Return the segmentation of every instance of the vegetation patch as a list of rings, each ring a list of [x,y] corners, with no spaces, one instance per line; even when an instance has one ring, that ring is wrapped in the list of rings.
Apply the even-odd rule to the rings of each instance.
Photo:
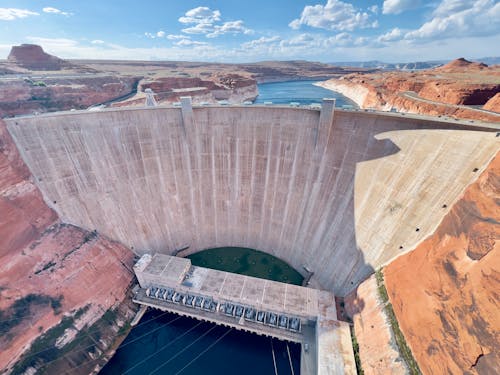
[[[39,270],[35,271],[36,276],[37,275],[44,271],[45,271],[55,266],[56,264],[55,262],[51,261],[46,264]]]
[[[63,255],[62,261],[63,261],[69,256],[73,253],[79,250],[84,244],[89,242],[97,238],[98,234],[96,230],[87,233],[84,237],[81,243],[77,246],[72,249]]]
[[[361,361],[359,351],[359,345],[356,338],[355,333],[354,326],[350,324],[350,331],[355,362],[356,366],[356,370],[358,375],[364,375],[364,372],[361,365]]]
[[[384,309],[387,317],[388,317],[395,340],[401,355],[406,364],[411,375],[420,375],[421,373],[417,363],[414,358],[401,330],[397,321],[392,305],[389,300],[387,291],[385,287],[382,269],[379,269],[375,274],[377,283],[378,293],[384,305]]]
[[[33,81],[32,79],[28,78],[24,78],[24,82],[25,82],[31,85],[32,86],[41,87],[45,87],[48,85],[43,81]]]
[[[60,313],[61,303],[63,296],[61,295],[57,298],[46,295],[36,294],[29,294],[20,299],[16,300],[7,310],[0,310],[0,333],[5,334],[12,329],[21,323],[25,318],[29,318],[31,314],[31,309],[36,306],[50,305],[56,315]]]
[[[74,339],[63,347],[59,349],[55,346],[56,341],[63,335],[66,329],[71,328],[76,329],[74,323],[90,308],[90,304],[78,310],[71,316],[64,317],[60,323],[35,340],[28,351],[22,356],[20,360],[13,368],[12,375],[18,375],[22,374],[30,367],[37,369],[36,374],[54,374],[63,373],[76,367],[80,368],[79,373],[91,372],[97,362],[104,354],[107,349],[103,343],[101,336],[106,338],[113,337],[116,339],[127,334],[131,328],[129,322],[120,328],[117,334],[114,330],[119,313],[117,309],[110,309],[105,312],[102,317],[89,327],[85,326],[79,331]],[[96,356],[89,356],[89,353],[94,353]]]

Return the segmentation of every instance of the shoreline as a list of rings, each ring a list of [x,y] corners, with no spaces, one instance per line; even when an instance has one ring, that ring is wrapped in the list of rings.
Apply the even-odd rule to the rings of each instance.
[[[331,78],[330,80],[313,83],[317,86],[321,87],[334,92],[339,93],[346,97],[355,103],[361,109],[363,109],[366,98],[368,94],[368,89],[360,86],[354,87],[342,83],[334,82]]]

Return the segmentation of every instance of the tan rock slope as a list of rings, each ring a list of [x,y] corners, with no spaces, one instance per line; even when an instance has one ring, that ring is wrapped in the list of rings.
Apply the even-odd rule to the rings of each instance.
[[[393,375],[407,373],[407,369],[399,352],[387,316],[384,311],[384,305],[379,296],[375,275],[373,275],[359,285],[358,288],[344,299],[345,307],[345,315],[340,317],[345,319],[352,320],[354,331],[359,347],[359,355],[363,371],[365,375],[381,375],[389,373]]]
[[[133,254],[122,245],[101,236],[61,222],[54,211],[46,205],[29,172],[7,131],[4,123],[0,120],[0,324],[0,373],[11,368],[39,337],[45,337],[50,329],[73,320],[69,326],[55,339],[63,349],[65,342],[71,341],[79,330],[96,322],[107,311],[120,305],[124,300],[132,278],[130,270]],[[101,343],[73,357],[73,365],[90,360],[87,351],[104,352],[107,346]],[[50,359],[50,353],[31,353],[25,360],[26,366],[36,366],[42,363],[40,358]],[[81,370],[88,372],[89,368],[84,366]],[[16,372],[23,370],[17,367]]]
[[[500,113],[500,93],[497,93],[495,96],[488,100],[488,102],[484,105],[484,109]]]
[[[463,196],[445,217],[435,232],[413,251],[393,261],[385,270],[386,287],[400,326],[411,349],[424,374],[500,374],[500,294],[500,157],[498,153],[485,172],[468,188]]]

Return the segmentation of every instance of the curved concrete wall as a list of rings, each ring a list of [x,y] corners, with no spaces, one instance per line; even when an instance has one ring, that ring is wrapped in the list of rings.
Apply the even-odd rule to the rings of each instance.
[[[494,133],[443,122],[371,113],[335,111],[333,122],[327,111],[292,108],[266,107],[204,107],[186,111],[176,108],[130,109],[80,113],[65,113],[7,120],[10,131],[47,201],[65,221],[90,229],[95,229],[129,246],[138,254],[151,251],[168,253],[189,246],[186,253],[219,246],[242,246],[263,250],[285,260],[301,272],[304,265],[316,273],[313,278],[324,287],[342,295],[351,290],[374,269],[413,247],[433,231],[448,209],[467,185],[473,181],[499,148],[499,140]]]

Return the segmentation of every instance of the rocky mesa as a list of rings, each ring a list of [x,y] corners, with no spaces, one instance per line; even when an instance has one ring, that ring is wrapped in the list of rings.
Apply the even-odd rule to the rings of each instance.
[[[73,66],[69,62],[44,52],[41,46],[32,44],[23,44],[19,46],[13,46],[8,56],[7,61],[24,68],[31,70],[42,70],[55,71],[71,67]]]

